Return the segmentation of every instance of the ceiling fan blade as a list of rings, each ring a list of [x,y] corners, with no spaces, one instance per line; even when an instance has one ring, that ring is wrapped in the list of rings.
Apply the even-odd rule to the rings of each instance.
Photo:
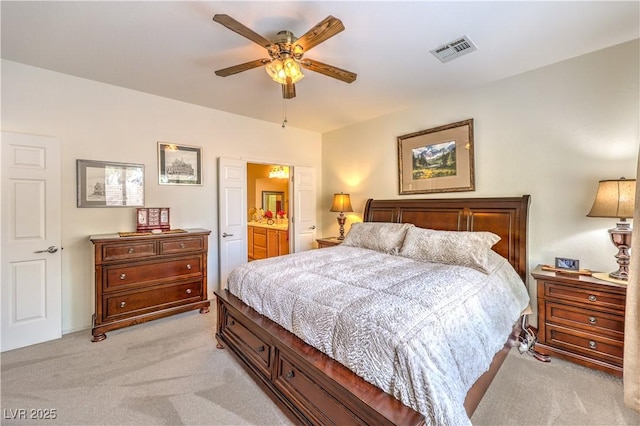
[[[291,78],[287,77],[286,84],[282,84],[282,94],[284,99],[291,99],[295,97],[296,95],[295,85],[292,82]]]
[[[219,76],[224,77],[245,71],[267,64],[271,60],[267,59],[260,59],[256,60],[226,68],[215,71],[215,74]]]
[[[228,15],[224,14],[216,14],[213,18],[214,21],[219,23],[229,29],[266,48],[272,44],[272,42],[259,34],[255,32],[233,18]]]
[[[302,67],[328,76],[342,81],[347,83],[351,83],[356,80],[357,76],[355,73],[345,70],[326,64],[307,58],[303,58],[300,62]]]
[[[313,48],[313,47],[335,35],[344,30],[345,28],[342,22],[338,19],[330,15],[322,21],[317,24],[303,35],[296,41],[296,44],[300,45],[304,50],[306,52]]]

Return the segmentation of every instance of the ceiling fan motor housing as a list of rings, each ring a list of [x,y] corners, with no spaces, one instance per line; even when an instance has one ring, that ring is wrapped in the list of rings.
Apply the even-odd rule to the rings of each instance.
[[[283,30],[279,32],[273,42],[274,43],[267,48],[271,58],[284,60],[289,57],[292,57],[297,60],[301,59],[303,55],[303,49],[300,45],[294,44],[297,39],[291,31]]]

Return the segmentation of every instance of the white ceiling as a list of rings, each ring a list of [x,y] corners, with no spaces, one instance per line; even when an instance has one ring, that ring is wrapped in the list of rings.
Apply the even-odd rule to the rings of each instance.
[[[306,77],[296,85],[297,97],[286,102],[288,125],[321,133],[409,107],[443,93],[474,88],[530,70],[637,38],[640,34],[639,1],[506,2],[360,1],[218,1],[186,2],[135,1],[113,2],[1,1],[1,58],[275,123],[282,122],[283,106],[280,86],[272,81],[261,67],[223,78],[215,75],[215,70],[269,56],[265,49],[213,21],[213,14],[227,14],[270,40],[280,30],[287,29],[300,36],[330,14],[340,19],[347,29],[309,51],[305,56],[359,74],[352,85],[306,70]],[[465,34],[478,46],[478,50],[443,65],[428,51]]]

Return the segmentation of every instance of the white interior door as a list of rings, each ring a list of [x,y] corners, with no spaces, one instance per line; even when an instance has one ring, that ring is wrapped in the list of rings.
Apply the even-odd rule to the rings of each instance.
[[[232,269],[248,261],[247,236],[247,225],[246,221],[247,209],[247,161],[220,157],[218,167],[218,192],[219,196],[218,209],[219,224],[218,228],[219,252],[219,277],[220,281],[219,288],[226,288],[227,278]]]
[[[294,230],[294,251],[297,252],[313,249],[317,233],[316,218],[316,176],[315,169],[307,167],[295,166],[293,170],[294,181],[293,185],[294,213],[292,222]]]
[[[1,220],[2,233],[1,242],[2,259],[0,268],[2,301],[1,326],[1,350],[5,351],[61,337],[61,254],[60,151],[59,142],[55,139],[39,136],[2,132],[2,146],[1,173],[2,177]]]

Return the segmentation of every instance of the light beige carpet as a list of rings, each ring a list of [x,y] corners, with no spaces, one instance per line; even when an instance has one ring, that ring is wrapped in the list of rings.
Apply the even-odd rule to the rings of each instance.
[[[89,331],[69,334],[58,340],[3,353],[1,357],[1,392],[2,424],[127,425],[282,425],[291,423],[225,350],[216,350],[214,337],[215,315],[213,311],[203,316],[195,311],[107,333],[108,338],[103,342],[91,343]],[[513,350],[472,419],[476,425],[640,425],[640,415],[622,406],[622,381],[608,375],[556,360],[546,365]],[[28,417],[47,412],[33,410],[55,410],[55,420],[36,420]],[[18,419],[23,413],[28,418]]]

